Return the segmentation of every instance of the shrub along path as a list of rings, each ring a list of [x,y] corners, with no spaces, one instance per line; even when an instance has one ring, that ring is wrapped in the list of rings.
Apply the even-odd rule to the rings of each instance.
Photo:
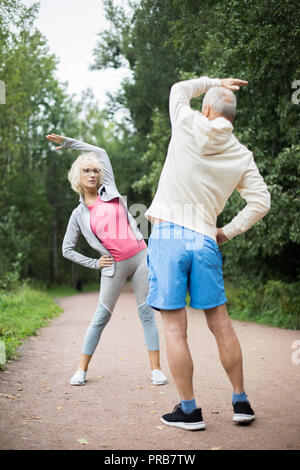
[[[199,432],[188,432],[180,429],[166,427],[159,420],[163,413],[171,411],[178,401],[178,396],[168,368],[165,350],[165,344],[160,316],[157,311],[157,320],[161,336],[161,366],[169,378],[169,384],[162,386],[152,386],[150,379],[150,370],[141,327],[131,286],[127,285],[118,302],[112,320],[103,333],[101,342],[90,365],[86,386],[73,387],[68,383],[77,365],[84,333],[96,306],[98,295],[94,292],[58,299],[58,304],[65,310],[62,314],[25,341],[20,348],[20,359],[10,362],[6,371],[0,371],[0,449],[96,449],[109,451],[124,449],[178,450],[241,449],[286,449],[300,450],[300,402],[299,398],[300,374],[300,354],[292,345],[300,349],[300,332],[234,321],[235,328],[240,339],[244,356],[244,366],[246,389],[258,419],[250,426],[240,427],[232,424],[231,386],[219,362],[215,341],[208,329],[202,312],[189,309],[189,340],[195,367],[195,386],[197,402],[202,408],[207,430]]]

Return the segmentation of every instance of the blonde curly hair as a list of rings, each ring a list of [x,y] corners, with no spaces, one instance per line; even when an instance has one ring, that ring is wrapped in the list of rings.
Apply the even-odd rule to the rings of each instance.
[[[68,173],[68,180],[70,181],[72,189],[81,196],[83,192],[80,182],[80,172],[86,165],[91,164],[96,168],[100,169],[102,172],[102,168],[98,157],[96,153],[92,152],[85,152],[87,153],[80,154],[77,158],[73,163]],[[98,180],[97,188],[98,190],[102,183],[102,176],[101,171],[98,175]]]

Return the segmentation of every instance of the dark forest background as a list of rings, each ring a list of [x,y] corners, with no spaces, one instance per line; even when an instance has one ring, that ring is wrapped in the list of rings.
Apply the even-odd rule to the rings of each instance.
[[[28,9],[18,0],[0,0],[0,80],[6,84],[6,103],[0,106],[0,289],[10,291],[27,279],[47,285],[75,284],[79,278],[86,282],[97,279],[100,273],[74,265],[61,256],[61,246],[69,216],[78,202],[78,196],[72,192],[67,177],[68,170],[77,154],[67,151],[60,153],[44,138],[46,134],[53,132],[87,141],[105,148],[111,159],[120,193],[127,196],[129,206],[138,203],[149,206],[155,191],[166,154],[170,133],[168,110],[169,89],[175,81],[205,75],[223,78],[231,76],[249,80],[248,88],[238,91],[238,110],[234,134],[253,152],[257,165],[271,192],[272,206],[269,214],[246,233],[223,245],[224,273],[233,307],[253,312],[265,309],[274,316],[280,311],[291,317],[294,326],[299,327],[300,254],[300,187],[299,183],[300,163],[300,43],[299,4],[288,0],[143,0],[132,2],[126,11],[111,0],[102,0],[111,27],[99,35],[91,68],[97,70],[127,66],[131,71],[131,78],[124,81],[118,93],[110,97],[108,109],[100,110],[92,92],[87,89],[79,101],[68,95],[65,86],[55,78],[57,59],[49,51],[45,37],[35,28],[34,21],[38,14],[38,4]],[[219,228],[229,222],[245,203],[235,190],[218,220]],[[96,257],[82,239],[78,249]],[[115,112],[124,109],[122,122],[115,120]],[[201,110],[201,98],[191,104]]]

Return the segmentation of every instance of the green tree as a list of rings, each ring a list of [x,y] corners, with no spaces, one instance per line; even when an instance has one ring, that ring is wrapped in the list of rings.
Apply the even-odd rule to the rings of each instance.
[[[6,0],[0,2],[0,79],[6,83],[6,104],[0,106],[0,189],[1,193],[0,206],[0,288],[9,288],[14,286],[19,278],[33,278],[49,283],[58,283],[71,279],[75,282],[78,270],[69,262],[62,258],[61,246],[69,216],[78,202],[78,196],[72,192],[66,176],[75,156],[66,152],[63,157],[45,140],[45,135],[54,131],[62,134],[80,138],[87,134],[87,141],[90,137],[84,125],[85,120],[83,102],[76,103],[73,97],[67,95],[65,87],[55,77],[57,59],[49,51],[45,37],[33,26],[38,10],[38,4],[28,9],[19,0]],[[101,133],[101,125],[95,125],[91,132]],[[87,278],[95,274],[87,270],[82,272]],[[97,109],[89,111],[96,115]],[[105,119],[98,114],[99,120]]]
[[[297,19],[298,3],[285,0],[248,0],[209,0],[205,1],[181,0],[150,1],[142,0],[132,6],[132,14],[128,19],[124,12],[111,1],[105,1],[107,16],[113,26],[99,41],[95,50],[95,67],[104,68],[108,66],[119,67],[127,63],[132,73],[132,79],[124,84],[122,92],[114,99],[118,106],[123,105],[129,110],[136,144],[140,141],[145,174],[132,185],[134,189],[141,192],[147,190],[150,197],[148,203],[154,193],[165,157],[170,133],[167,105],[170,85],[180,79],[204,75],[219,77],[235,76],[249,80],[249,86],[238,93],[238,113],[235,125],[235,134],[254,154],[256,162],[270,189],[272,196],[272,208],[267,217],[258,223],[249,231],[223,246],[226,276],[239,280],[251,277],[256,283],[273,277],[290,281],[299,280],[299,241],[296,235],[299,231],[299,194],[296,189],[299,185],[299,107],[292,102],[292,83],[300,77],[300,28]],[[243,207],[244,203],[235,190],[218,220],[218,226],[225,224]],[[202,103],[201,99],[192,101],[192,106],[199,110]]]

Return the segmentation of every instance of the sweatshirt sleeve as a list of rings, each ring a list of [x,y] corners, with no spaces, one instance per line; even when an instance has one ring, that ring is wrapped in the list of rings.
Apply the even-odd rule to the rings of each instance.
[[[98,259],[89,258],[81,254],[75,250],[81,231],[76,218],[76,214],[73,212],[70,218],[64,238],[62,246],[62,253],[64,257],[76,263],[88,268],[95,269],[100,269],[98,263]]]
[[[103,184],[112,184],[116,186],[113,169],[109,158],[105,150],[101,148],[72,138],[66,137],[62,145],[63,148],[95,153],[99,159],[103,172],[102,178]]]
[[[174,84],[171,88],[169,102],[169,111],[172,128],[173,128],[193,110],[190,106],[190,100],[197,97],[206,92],[212,87],[221,86],[221,81],[218,79],[212,79],[206,76],[204,76],[197,79],[193,79],[179,82]]]
[[[229,240],[238,235],[245,232],[258,221],[264,217],[268,213],[270,206],[271,196],[263,179],[255,163],[253,156],[252,155],[247,169],[236,187],[242,198],[246,200],[247,204],[232,220],[230,223],[223,227],[224,234]]]

